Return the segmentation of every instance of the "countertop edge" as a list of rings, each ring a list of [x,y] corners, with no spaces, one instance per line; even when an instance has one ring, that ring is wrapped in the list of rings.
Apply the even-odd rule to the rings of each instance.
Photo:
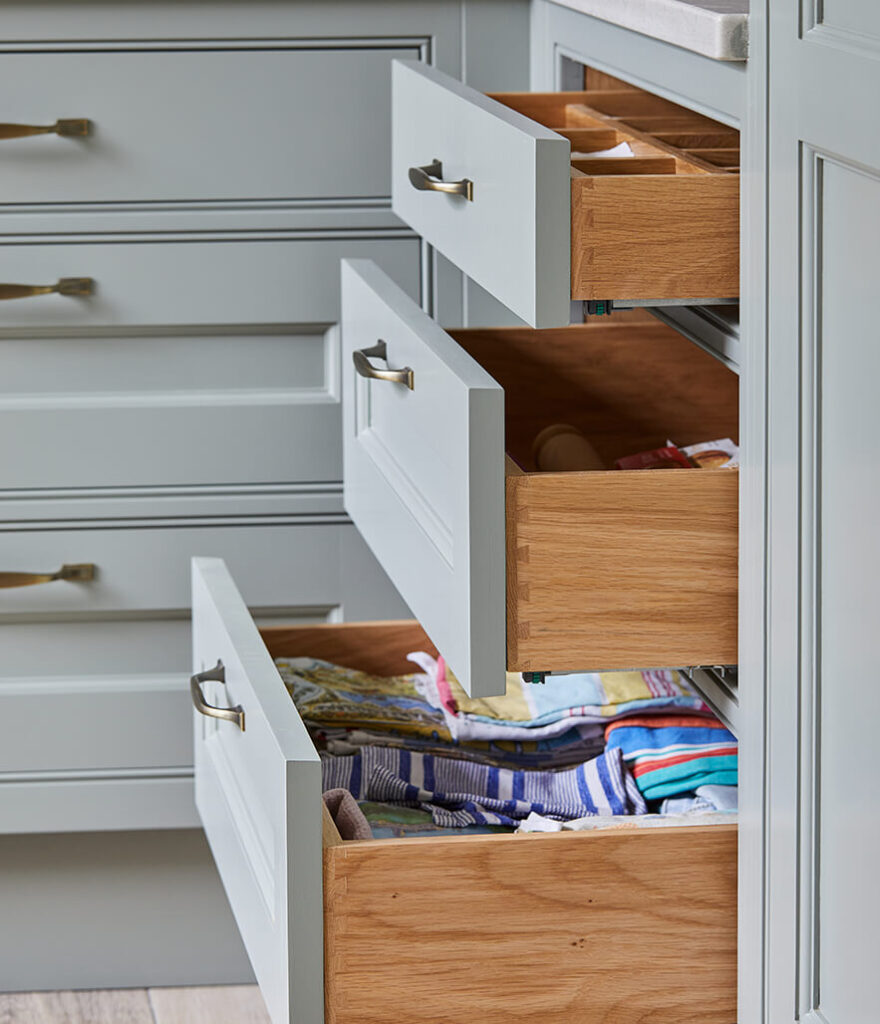
[[[556,4],[720,61],[746,61],[748,56],[748,14],[744,12],[721,12],[676,0],[551,0]]]

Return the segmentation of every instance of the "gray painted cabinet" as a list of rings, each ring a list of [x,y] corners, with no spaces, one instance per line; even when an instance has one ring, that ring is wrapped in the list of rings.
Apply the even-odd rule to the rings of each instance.
[[[0,72],[5,120],[49,123],[61,115],[94,120],[89,140],[43,136],[0,143],[0,279],[44,285],[73,274],[95,278],[92,297],[47,296],[0,305],[0,570],[45,571],[75,560],[97,564],[96,582],[0,591],[0,832],[108,830],[97,836],[0,837],[5,943],[0,949],[0,989],[243,980],[251,976],[205,849],[176,829],[195,826],[185,668],[190,663],[188,566],[191,555],[222,556],[259,622],[374,617],[407,611],[342,510],[338,262],[344,258],[372,258],[442,323],[508,324],[512,314],[418,239],[390,210],[390,60],[422,60],[480,90],[525,89],[530,61],[533,90],[576,88],[580,61],[742,130],[742,295],[739,330],[692,310],[675,322],[741,372],[741,684],[724,698],[741,742],[740,889],[740,1024],[872,1024],[879,904],[873,869],[880,851],[872,730],[880,712],[870,673],[878,608],[874,381],[880,373],[871,304],[880,263],[880,140],[875,109],[880,90],[880,28],[873,0],[752,0],[748,62],[721,62],[547,0],[220,2],[65,3],[1,4]],[[84,891],[94,922],[87,945],[70,941]],[[140,922],[126,952],[113,916],[126,891],[125,913]],[[49,941],[34,920],[57,923]],[[163,949],[148,971],[148,949]]]
[[[880,715],[880,697],[871,679],[880,597],[880,542],[875,527],[880,478],[873,440],[880,425],[876,389],[880,363],[875,305],[880,264],[880,132],[876,108],[880,90],[880,42],[876,5],[869,0],[805,5],[790,1],[765,5],[769,57],[768,122],[769,200],[767,399],[768,618],[764,851],[768,899],[765,1021],[817,1024],[867,1024],[877,1019],[875,975],[880,949],[880,889],[875,878],[880,851],[880,796],[872,733]]]
[[[417,302],[455,324],[466,316],[469,294],[460,272],[434,255],[390,210],[390,60],[423,60],[482,88],[525,88],[528,72],[528,3],[493,0],[279,1],[4,2],[0,4],[0,87],[3,122],[50,125],[58,118],[87,118],[88,136],[34,135],[0,142],[0,281],[47,286],[66,276],[92,278],[89,296],[46,294],[0,304],[0,572],[52,572],[65,563],[94,563],[95,580],[0,589],[0,893],[8,942],[0,945],[0,989],[235,981],[252,977],[205,847],[178,830],[196,828],[189,690],[191,556],[222,556],[259,624],[406,616],[409,611],[342,510],[338,263],[344,258],[372,258]],[[79,915],[81,892],[89,892],[91,928],[87,942],[72,941],[67,924]],[[114,923],[114,905],[124,906],[135,938],[124,944]],[[83,868],[90,851],[109,879],[103,894]],[[155,862],[181,865],[149,877],[133,829]],[[40,858],[17,833],[53,833]],[[49,942],[33,921],[57,923]]]

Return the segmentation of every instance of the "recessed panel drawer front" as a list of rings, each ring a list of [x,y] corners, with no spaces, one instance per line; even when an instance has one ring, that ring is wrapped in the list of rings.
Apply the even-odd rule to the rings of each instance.
[[[0,360],[6,369],[0,380],[0,479],[4,488],[86,487],[284,483],[340,480],[341,468],[338,350],[339,258],[370,253],[414,298],[420,294],[419,241],[404,239],[152,242],[0,246],[0,282],[46,283],[73,276],[92,278],[92,294],[83,296],[48,294],[0,302]],[[289,438],[291,443],[270,444],[271,438]]]
[[[722,826],[550,834],[409,838],[344,842],[320,811],[320,777],[305,730],[272,663],[272,657],[312,656],[384,676],[409,672],[407,652],[432,646],[416,621],[264,629],[262,645],[220,562],[202,559],[194,568],[195,669],[209,668],[222,658],[227,682],[205,682],[205,694],[219,706],[242,705],[246,726],[197,716],[197,790],[200,813],[274,1024],[320,1020],[320,945],[324,943],[323,1008],[327,1024],[386,1024],[390,1011],[403,1024],[536,1022],[570,1024],[573,1018],[627,1024],[732,1024],[736,1011],[736,826]],[[418,998],[400,1000],[401,978],[419,976]],[[323,843],[323,880],[314,861]],[[438,885],[438,878],[454,879],[454,886]]]
[[[480,367],[370,261],[345,262],[342,273],[343,305],[344,505],[378,560],[439,647],[454,664],[464,686],[477,696],[504,691],[504,560],[503,391]],[[408,383],[381,378],[390,369],[412,371]]]
[[[0,535],[0,568],[4,585],[14,582],[5,573],[49,575],[65,562],[95,561],[94,581],[62,580],[0,589],[0,631],[4,655],[0,667],[0,833],[89,829],[192,827],[195,818],[191,789],[193,746],[186,667],[190,656],[190,557],[202,551],[221,556],[234,568],[244,598],[262,623],[322,621],[332,615],[399,616],[408,612],[351,524],[342,522],[295,525],[83,529],[19,531]],[[79,794],[72,805],[64,795],[70,791]],[[162,801],[171,789],[175,799]]]
[[[737,662],[738,474],[734,469],[676,469],[658,472],[612,469],[617,458],[664,446],[669,437],[684,445],[738,434],[738,378],[718,361],[645,312],[619,313],[608,323],[537,332],[527,329],[443,332],[376,269],[350,265],[344,287],[345,441],[345,507],[378,559],[451,666],[476,690],[499,686],[503,664],[513,671],[579,671]],[[504,394],[506,513],[494,502],[466,509],[463,499],[478,484],[485,487],[501,463],[497,404],[479,431],[474,410],[449,398],[419,421],[411,414],[419,397],[420,371],[431,382],[429,351],[443,352],[446,363],[471,374],[475,364]],[[606,470],[542,473],[533,461],[532,442],[544,428],[559,422],[574,424],[595,444]],[[388,338],[388,363],[413,368],[415,390],[385,381],[363,381],[351,365],[352,353],[380,338]],[[472,560],[443,563],[435,509],[450,508],[456,496],[462,503],[447,536],[467,542]],[[506,537],[506,590],[486,588],[486,556]],[[466,628],[465,611],[485,622],[506,607],[506,655],[486,628]],[[430,485],[444,485],[434,502],[424,499]],[[416,470],[425,473],[422,493],[411,484]]]
[[[389,192],[388,138],[390,130],[387,100],[391,58],[418,58],[418,47],[374,44],[315,47],[278,44],[246,47],[229,44],[195,49],[129,47],[117,50],[5,54],[0,72],[0,90],[6,98],[4,121],[50,127],[59,119],[88,119],[92,129],[87,136],[46,134],[0,140],[0,202],[17,204],[324,199],[385,197]]]
[[[454,263],[533,327],[563,326],[571,321],[569,300],[649,304],[729,299],[739,295],[739,197],[737,132],[710,135],[715,122],[639,90],[535,94],[519,93],[486,96],[433,69],[413,62],[395,62],[393,80],[392,208]],[[700,143],[720,140],[732,148],[699,148]],[[625,142],[626,156],[607,152]]]

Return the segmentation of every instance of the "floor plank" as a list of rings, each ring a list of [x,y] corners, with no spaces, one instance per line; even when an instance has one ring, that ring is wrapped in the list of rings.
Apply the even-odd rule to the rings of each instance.
[[[150,989],[148,993],[156,1024],[270,1024],[268,1015],[258,987],[253,985],[186,988],[164,988]]]
[[[0,994],[0,1024],[155,1024],[147,993],[141,989],[125,990],[76,991]]]

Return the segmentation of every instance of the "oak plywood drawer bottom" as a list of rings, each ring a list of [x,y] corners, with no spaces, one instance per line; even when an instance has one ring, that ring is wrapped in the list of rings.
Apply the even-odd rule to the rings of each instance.
[[[271,659],[307,654],[381,673],[407,672],[406,652],[432,645],[416,622],[274,628],[258,633],[220,560],[195,560],[193,576],[194,668],[198,672],[222,662],[226,682],[202,682],[206,700],[245,713],[245,731],[233,722],[196,716],[196,788],[198,809],[274,1024],[326,1021],[330,1024],[469,1024],[473,1023],[583,1024],[733,1024],[736,1013],[736,826],[717,826],[521,836],[509,835],[343,842],[322,809],[320,760]]]
[[[725,664],[737,662],[737,470],[683,468],[654,472],[613,470],[614,460],[673,442],[686,445],[738,435],[738,378],[715,359],[645,312],[634,311],[573,328],[443,331],[370,263],[351,261],[343,268],[344,474],[346,511],[464,686],[475,696],[504,692],[504,670],[542,672]],[[532,442],[545,427],[560,422],[574,425],[592,441],[607,471],[539,472],[533,460]],[[382,376],[386,368],[411,370],[413,388]],[[376,338],[384,341],[384,360],[377,355]]]

